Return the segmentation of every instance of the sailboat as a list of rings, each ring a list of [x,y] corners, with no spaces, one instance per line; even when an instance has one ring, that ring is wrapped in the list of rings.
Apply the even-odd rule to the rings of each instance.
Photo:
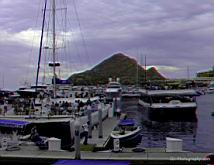
[[[79,91],[73,91],[72,90],[71,82],[68,80],[62,80],[58,77],[56,72],[57,68],[60,68],[61,64],[61,63],[56,60],[57,58],[57,54],[56,50],[59,49],[57,43],[57,38],[59,38],[55,35],[57,34],[56,29],[56,11],[58,10],[56,7],[56,0],[52,0],[52,4],[51,2],[52,7],[51,11],[52,15],[52,22],[51,42],[52,40],[51,46],[44,46],[45,49],[47,49],[51,50],[52,57],[52,61],[48,63],[48,65],[52,70],[52,85],[49,91],[49,96],[48,96],[50,99],[49,103],[52,102],[59,104],[58,103],[66,102],[73,103],[79,100],[81,102],[86,103],[88,99],[84,98],[80,98],[76,97],[76,93]],[[36,83],[35,87],[34,87],[36,95],[38,95],[38,92],[41,92],[41,85],[38,85],[39,80],[40,66],[42,56],[44,29],[45,24],[47,5],[47,0],[45,0],[44,12],[43,13],[42,28],[40,42],[39,55],[37,68]],[[89,99],[93,102],[97,101],[100,98],[95,96],[96,97],[92,97]],[[43,89],[47,91],[47,86]],[[67,8],[62,8],[62,10],[66,9]],[[81,89],[78,90],[80,91]],[[47,108],[42,108],[45,109]],[[44,110],[43,113],[45,112]]]
[[[76,116],[70,114],[62,115],[55,115],[51,116],[46,113],[50,111],[50,107],[46,107],[47,101],[49,99],[49,103],[56,103],[60,101],[67,100],[67,101],[72,99],[72,97],[57,98],[57,82],[62,81],[57,78],[56,69],[61,64],[56,61],[56,31],[55,27],[56,23],[56,0],[51,0],[52,8],[51,10],[52,14],[52,49],[51,47],[52,53],[52,62],[49,62],[49,66],[52,67],[53,73],[53,85],[52,89],[51,98],[42,98],[42,104],[38,107],[37,115],[20,115],[12,116],[0,117],[0,126],[10,130],[17,128],[17,124],[24,123],[24,125],[29,124],[31,128],[36,125],[38,131],[41,136],[54,137],[58,138],[62,140],[62,148],[70,148],[73,143],[74,131],[74,121]],[[29,89],[20,89],[19,91],[26,95],[25,93],[30,94],[25,97],[36,97],[38,93],[42,94],[41,93],[43,87],[46,89],[47,86],[42,86],[38,84],[39,80],[40,66],[42,54],[44,30],[47,7],[48,0],[45,0],[45,3],[43,12],[42,29],[41,34],[39,54],[38,63],[37,69],[36,84],[33,88]],[[92,111],[92,124],[97,124],[98,115],[98,111]],[[80,118],[81,122],[87,122],[88,119],[86,115]],[[106,107],[103,112],[103,119],[108,115]],[[96,101],[96,99],[92,97],[90,101]],[[83,101],[87,101],[86,99]]]

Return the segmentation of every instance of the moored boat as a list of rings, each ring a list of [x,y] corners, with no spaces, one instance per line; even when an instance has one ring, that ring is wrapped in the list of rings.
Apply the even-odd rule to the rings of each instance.
[[[139,100],[139,104],[142,106],[142,110],[144,114],[144,119],[146,119],[154,121],[158,121],[179,120],[196,120],[196,108],[197,110],[196,96],[198,96],[197,92],[194,90],[189,89],[185,89],[183,90],[141,90],[141,95]]]
[[[113,147],[113,143],[114,139],[119,139],[120,143],[120,147],[136,147],[141,141],[141,126],[139,125],[137,125],[136,121],[132,119],[124,119],[119,122],[118,127],[117,125],[111,133],[110,136],[110,142],[112,145]]]
[[[211,81],[206,92],[208,94],[214,94],[214,81]]]
[[[120,97],[122,91],[121,84],[117,81],[110,81],[108,84],[106,90],[105,88],[106,101],[109,102],[113,101],[113,98],[117,98]]]
[[[205,92],[208,94],[214,94],[214,87],[209,87],[207,91]]]

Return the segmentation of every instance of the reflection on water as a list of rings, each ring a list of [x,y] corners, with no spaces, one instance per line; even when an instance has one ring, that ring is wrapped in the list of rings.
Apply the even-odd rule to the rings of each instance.
[[[213,130],[214,122],[214,118],[210,115],[213,110],[214,104],[213,99],[214,95],[207,95],[205,96],[200,96],[197,101],[198,101],[198,105],[197,114],[198,121],[184,121],[156,122],[150,122],[144,121],[140,108],[137,104],[137,99],[129,99],[123,100],[122,106],[122,110],[126,113],[129,118],[135,118],[138,122],[142,124],[142,147],[166,147],[166,137],[170,137],[179,138],[183,140],[183,150],[202,152],[213,152],[214,150],[213,137],[214,139],[214,128]]]
[[[165,147],[165,141],[166,137],[169,137],[180,138],[193,144],[195,143],[197,127],[197,123],[195,122],[161,122],[163,123],[158,122],[154,122],[148,125],[144,124],[143,123],[142,138],[142,143],[144,147]]]

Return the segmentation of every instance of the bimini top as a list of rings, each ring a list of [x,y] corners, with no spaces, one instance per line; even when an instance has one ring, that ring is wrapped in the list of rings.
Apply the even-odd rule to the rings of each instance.
[[[134,123],[136,123],[134,119],[123,119],[125,120],[121,120],[119,124],[119,126],[132,126],[136,124]]]
[[[0,127],[4,127],[15,128],[22,128],[27,125],[31,123],[27,121],[23,121],[11,120],[0,119]]]

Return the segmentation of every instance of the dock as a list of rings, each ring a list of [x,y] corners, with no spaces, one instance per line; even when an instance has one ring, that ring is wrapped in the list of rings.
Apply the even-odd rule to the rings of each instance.
[[[115,153],[110,150],[97,152],[87,151],[81,151],[81,160],[97,160],[97,161],[101,160],[122,161],[129,161],[129,163],[134,165],[143,164],[193,164],[208,164],[209,160],[205,157],[209,154],[207,153],[203,153],[181,152],[166,152],[164,148],[145,148],[145,152],[133,152],[131,147],[130,149],[127,148],[118,153]],[[13,164],[17,164],[17,162],[21,164],[28,164],[26,163],[35,164],[52,164],[59,160],[75,160],[75,151],[70,152],[65,150],[57,151],[39,150],[37,146],[30,144],[31,145],[25,144],[20,145],[20,150],[16,151],[0,151],[0,164],[4,164],[8,163]],[[104,145],[114,127],[116,126],[119,121],[116,117],[108,118],[103,121],[103,138],[98,138],[98,129],[93,129],[92,134],[92,138],[87,141],[91,144],[96,144],[96,146],[100,147]]]
[[[81,151],[81,160],[107,160],[130,161],[130,164],[172,164],[208,164],[209,162],[206,156],[209,153],[195,153],[187,152],[169,153],[163,152],[159,150],[151,149],[153,150],[149,149],[145,152],[141,153],[137,153],[129,151],[123,151],[119,153],[107,152],[91,152]],[[75,160],[75,151],[71,152],[65,151],[48,151],[40,150],[35,146],[21,146],[21,150],[17,151],[0,151],[0,164],[8,163],[12,163],[17,164],[17,162],[25,164],[30,162],[32,164],[37,164],[41,163],[46,164],[52,164],[58,160]]]
[[[97,147],[103,147],[106,141],[107,141],[109,136],[111,132],[118,123],[119,122],[117,118],[115,117],[111,118],[107,118],[107,119],[103,121],[103,138],[99,138],[99,132],[98,127],[92,131],[92,138],[89,138],[88,140],[89,144],[96,144]]]
[[[166,152],[165,148],[145,148],[145,152],[133,152],[132,148],[124,148],[121,152],[115,153],[110,150],[102,151],[93,152],[95,151],[81,151],[81,160],[90,160],[97,161],[101,160],[122,161],[128,161],[130,165],[147,164],[193,164],[208,164],[209,160],[205,157],[210,153],[194,153],[186,151],[178,152]],[[16,163],[23,164],[53,164],[59,160],[75,160],[75,151],[64,151],[66,150],[55,151],[41,150],[33,144],[24,143],[19,146],[20,150],[15,151],[11,151],[1,150],[0,153],[0,164],[8,164],[6,163],[14,164],[18,164]],[[99,132],[98,127],[93,129],[92,134],[92,138],[89,138],[88,141],[89,144],[94,144],[98,147],[103,147],[107,140],[111,132],[120,120],[115,117],[110,118],[106,118],[103,121],[103,138],[99,138]]]

